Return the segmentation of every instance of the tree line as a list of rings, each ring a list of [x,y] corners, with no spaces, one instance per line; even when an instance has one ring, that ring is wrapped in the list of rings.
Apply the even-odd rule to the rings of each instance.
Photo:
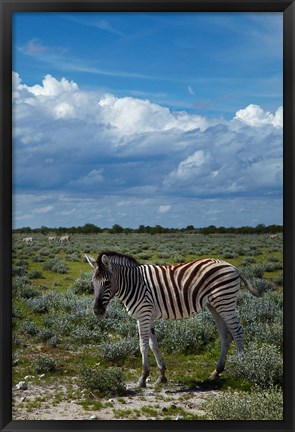
[[[33,233],[40,233],[46,235],[54,232],[56,235],[69,234],[90,234],[109,233],[113,234],[126,233],[144,233],[148,234],[177,233],[187,233],[210,234],[222,234],[226,233],[239,234],[259,234],[268,233],[266,234],[283,233],[283,225],[269,225],[259,224],[254,227],[247,226],[237,227],[217,227],[214,225],[210,225],[206,227],[198,228],[192,225],[182,228],[170,228],[159,226],[161,225],[149,226],[141,225],[137,228],[125,228],[117,224],[114,225],[110,228],[102,228],[92,224],[88,223],[83,226],[73,227],[64,227],[52,228],[44,226],[37,228],[25,227],[14,229],[13,232],[22,234]]]

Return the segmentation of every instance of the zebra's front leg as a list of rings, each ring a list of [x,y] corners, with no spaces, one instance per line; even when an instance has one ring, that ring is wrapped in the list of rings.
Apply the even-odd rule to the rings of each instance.
[[[156,384],[165,383],[167,382],[167,379],[165,375],[166,367],[158,348],[158,342],[155,333],[154,329],[152,326],[150,333],[149,343],[152,350],[157,363],[158,367],[160,371],[160,374],[156,382]]]
[[[150,321],[142,321],[138,320],[138,327],[140,343],[140,349],[142,356],[142,374],[139,380],[137,385],[140,387],[146,387],[146,380],[149,375],[149,370],[150,372],[149,365],[148,357],[149,351],[149,341],[150,325]]]

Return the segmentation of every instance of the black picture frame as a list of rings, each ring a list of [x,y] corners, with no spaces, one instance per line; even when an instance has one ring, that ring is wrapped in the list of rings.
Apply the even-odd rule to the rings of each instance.
[[[106,1],[92,0],[50,0],[0,0],[1,22],[1,78],[0,82],[1,106],[1,121],[0,125],[1,137],[1,180],[0,184],[1,216],[0,222],[1,256],[0,264],[1,292],[1,343],[0,348],[1,392],[0,419],[1,431],[23,431],[36,430],[40,431],[87,430],[114,431],[122,430],[135,431],[140,429],[158,431],[206,430],[227,431],[295,431],[294,416],[294,337],[294,247],[295,243],[294,228],[294,195],[295,173],[294,157],[295,135],[294,131],[295,87],[295,7],[294,0],[194,0],[190,1],[170,0],[139,0],[135,1],[113,0]],[[283,97],[284,119],[283,133],[284,147],[284,202],[283,206],[284,220],[284,372],[285,379],[284,390],[284,419],[280,421],[131,421],[102,421],[98,422],[88,421],[20,421],[12,420],[12,361],[11,300],[12,212],[12,105],[11,101],[12,89],[12,16],[14,12],[57,12],[105,11],[176,12],[183,11],[222,12],[283,12],[283,37],[284,45],[283,52],[284,84]]]

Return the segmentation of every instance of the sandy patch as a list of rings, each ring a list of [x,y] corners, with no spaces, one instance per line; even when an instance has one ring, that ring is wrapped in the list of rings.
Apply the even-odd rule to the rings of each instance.
[[[128,383],[127,387],[130,392],[129,396],[99,399],[93,398],[93,405],[87,410],[80,404],[86,398],[73,380],[70,386],[62,383],[28,383],[28,390],[13,389],[13,420],[92,420],[136,419],[140,420],[163,419],[167,416],[172,419],[181,420],[184,414],[197,415],[200,419],[206,415],[206,402],[210,399],[217,397],[220,392],[216,390],[204,390],[197,388],[193,390],[181,388],[179,385],[171,383],[157,389],[150,383],[146,389],[137,390],[135,383]],[[101,402],[99,407],[94,405],[97,401]]]

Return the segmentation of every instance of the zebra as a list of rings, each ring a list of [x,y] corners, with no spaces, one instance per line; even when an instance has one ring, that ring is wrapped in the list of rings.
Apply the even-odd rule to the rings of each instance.
[[[155,384],[167,382],[165,364],[159,351],[158,344],[153,325],[153,319],[185,319],[206,308],[210,311],[216,324],[221,341],[220,357],[209,379],[216,379],[224,369],[226,357],[231,341],[235,341],[238,355],[243,352],[244,339],[243,330],[235,311],[238,292],[242,281],[246,287],[253,295],[260,297],[263,293],[255,289],[238,269],[225,261],[211,258],[206,258],[185,263],[170,265],[159,265],[145,264],[141,265],[132,257],[115,252],[108,251],[100,254],[96,260],[85,253],[86,260],[94,269],[92,280],[94,288],[95,299],[93,309],[94,314],[99,318],[105,314],[107,305],[114,296],[120,299],[124,305],[129,315],[137,320],[142,361],[142,373],[138,383],[138,387],[146,387],[146,380],[149,375],[149,363],[148,359],[149,349],[153,351],[160,374]]]

